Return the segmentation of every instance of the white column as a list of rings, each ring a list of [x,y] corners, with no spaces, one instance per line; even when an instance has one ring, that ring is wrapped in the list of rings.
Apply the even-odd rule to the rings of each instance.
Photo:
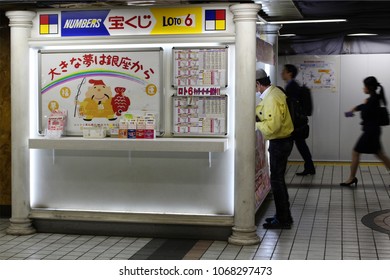
[[[237,4],[231,6],[230,9],[234,15],[236,37],[235,52],[235,75],[236,80],[235,91],[235,139],[236,143],[235,150],[235,203],[234,224],[232,236],[228,239],[230,243],[240,245],[249,245],[258,244],[260,240],[256,233],[255,218],[255,90],[256,54],[256,26],[257,14],[262,5],[254,4]]]
[[[7,231],[8,234],[21,235],[31,234],[35,232],[30,219],[28,218],[30,210],[29,181],[29,151],[28,147],[29,129],[29,96],[30,96],[28,80],[29,74],[29,54],[28,39],[31,35],[32,21],[35,16],[35,12],[27,11],[10,11],[5,14],[10,19],[11,37],[11,127],[12,177],[12,216],[10,220],[10,225]]]

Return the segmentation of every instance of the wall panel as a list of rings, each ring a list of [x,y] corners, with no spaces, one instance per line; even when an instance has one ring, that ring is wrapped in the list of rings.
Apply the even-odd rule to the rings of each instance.
[[[387,100],[390,101],[390,80],[387,75],[390,71],[390,54],[371,54],[367,55],[316,56],[287,56],[279,57],[279,69],[277,84],[284,87],[286,83],[279,77],[284,64],[289,63],[296,65],[304,61],[313,60],[320,60],[332,62],[336,71],[336,76],[337,80],[336,87],[332,90],[319,90],[313,89],[312,93],[314,105],[314,112],[310,120],[311,134],[307,142],[311,151],[313,156],[313,160],[348,161],[351,159],[351,152],[357,140],[361,133],[360,115],[356,114],[354,118],[345,118],[344,112],[363,102],[367,97],[363,92],[363,79],[369,76],[375,76],[384,88]],[[390,132],[390,127],[382,127],[382,142],[384,150],[389,154]],[[295,147],[290,158],[292,160],[302,160],[302,159]],[[361,160],[368,161],[378,161],[373,155],[363,155]]]

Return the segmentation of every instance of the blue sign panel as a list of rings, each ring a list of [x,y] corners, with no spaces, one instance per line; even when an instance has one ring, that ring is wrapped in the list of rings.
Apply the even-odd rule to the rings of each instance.
[[[110,10],[96,10],[94,11],[65,11],[61,12],[61,35],[64,36],[109,36],[110,34],[104,24],[104,22]]]

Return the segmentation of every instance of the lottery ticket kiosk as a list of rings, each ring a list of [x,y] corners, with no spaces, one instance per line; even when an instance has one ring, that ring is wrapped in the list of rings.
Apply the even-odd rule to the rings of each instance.
[[[135,8],[130,9],[10,11],[6,14],[10,20],[11,35],[12,155],[12,215],[8,234],[23,234],[61,228],[64,233],[92,229],[99,234],[101,227],[116,234],[162,234],[168,227],[184,229],[183,236],[191,232],[198,237],[206,236],[213,228],[234,244],[255,244],[259,242],[254,224],[255,204],[254,188],[255,172],[255,153],[254,108],[256,18],[260,6],[254,4]],[[119,137],[119,130],[124,122],[132,123],[137,133],[134,139]],[[60,112],[63,122],[49,122],[54,112]],[[60,135],[47,134],[58,127],[63,128]],[[154,134],[149,139],[146,135],[147,123]]]

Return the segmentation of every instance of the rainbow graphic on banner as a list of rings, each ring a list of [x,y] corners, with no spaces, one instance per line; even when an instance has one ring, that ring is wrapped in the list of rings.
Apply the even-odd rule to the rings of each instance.
[[[40,16],[39,31],[41,35],[52,34],[58,34],[59,29],[58,14],[42,14]]]
[[[134,76],[124,73],[116,71],[112,71],[100,69],[96,69],[98,70],[90,71],[83,71],[77,72],[67,76],[65,76],[48,84],[41,89],[41,94],[43,94],[55,87],[71,81],[86,77],[94,77],[98,76],[98,77],[102,76],[107,77],[112,77],[129,80],[142,85],[146,85],[148,83],[147,82],[138,77]]]
[[[215,31],[226,30],[226,10],[224,9],[218,9],[216,10],[205,10],[205,31]]]

